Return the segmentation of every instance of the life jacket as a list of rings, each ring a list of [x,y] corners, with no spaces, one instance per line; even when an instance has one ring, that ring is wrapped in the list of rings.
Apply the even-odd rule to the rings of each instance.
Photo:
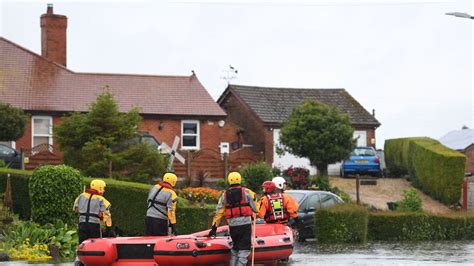
[[[270,194],[266,195],[266,196],[268,200],[269,207],[266,211],[264,218],[265,222],[270,223],[283,223],[288,221],[289,217],[286,207],[284,203],[283,195],[280,193],[276,193],[274,194]]]
[[[253,212],[249,202],[246,202],[245,195],[246,189],[240,186],[234,186],[224,191],[224,197],[226,200],[225,209],[225,213],[226,219],[234,218],[239,217],[252,216]]]
[[[86,189],[86,191],[80,196],[84,198],[80,202],[78,209],[80,217],[80,222],[93,223],[99,223],[99,221],[104,219],[104,215],[100,209],[100,201],[105,202],[105,200],[100,194],[97,190],[91,189]],[[110,204],[105,204],[107,209],[110,207]],[[96,195],[96,197],[93,196]]]
[[[166,219],[168,219],[167,210],[167,203],[168,201],[172,196],[171,192],[163,193],[164,195],[162,196],[160,195],[163,189],[166,188],[172,190],[173,190],[171,185],[165,182],[160,181],[159,183],[158,181],[159,189],[157,185],[155,185],[155,187],[156,191],[154,195],[149,198],[148,201],[147,216],[153,217],[156,216],[150,209],[154,209],[156,211],[161,214],[159,218]]]

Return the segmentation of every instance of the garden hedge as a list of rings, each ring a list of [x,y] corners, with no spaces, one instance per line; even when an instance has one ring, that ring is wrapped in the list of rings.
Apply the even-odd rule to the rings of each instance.
[[[464,173],[466,161],[465,155],[461,153],[448,148],[438,143],[435,143],[425,140],[410,142],[409,149],[412,159],[412,171],[416,181],[413,183],[427,194],[436,199],[448,205],[457,203],[461,197],[461,189],[464,178]]]
[[[368,210],[364,207],[352,204],[340,204],[330,208],[318,210],[315,214],[315,235],[318,243],[362,243],[366,242],[367,238],[368,214]]]
[[[113,226],[116,227],[117,232],[124,236],[143,235],[144,231],[144,218],[146,213],[147,199],[148,192],[150,185],[139,183],[120,181],[112,179],[103,179],[107,184],[106,191],[104,196],[110,201],[112,205],[111,209],[112,213]],[[21,219],[26,220],[31,218],[31,206],[28,187],[28,181],[33,171],[28,171],[0,168],[0,193],[5,191],[7,173],[11,174],[13,205],[13,211],[18,214]],[[211,207],[202,208],[196,207],[184,207],[180,202],[177,211],[177,229],[179,234],[189,233],[209,229],[210,225],[215,209]],[[84,178],[84,188],[88,187],[93,178]],[[71,209],[72,211],[73,202],[71,202]]]
[[[6,186],[7,174],[10,173],[11,179],[12,192],[13,208],[14,213],[18,214],[20,219],[25,220],[30,219],[31,215],[31,205],[29,196],[28,181],[29,177],[32,175],[32,171],[28,171],[12,169],[8,168],[0,168],[0,192],[4,194]]]
[[[448,148],[442,145],[436,140],[424,137],[411,138],[393,139],[385,141],[385,159],[389,172],[393,175],[409,175],[415,186],[420,188],[423,192],[444,203],[450,205],[458,202],[461,195],[461,186],[463,181],[466,158],[463,154]]]
[[[369,217],[368,232],[368,239],[380,241],[417,241],[434,240],[474,240],[474,215],[470,214],[446,215],[432,215],[424,213],[410,213],[388,212],[381,212],[379,213],[371,213]]]

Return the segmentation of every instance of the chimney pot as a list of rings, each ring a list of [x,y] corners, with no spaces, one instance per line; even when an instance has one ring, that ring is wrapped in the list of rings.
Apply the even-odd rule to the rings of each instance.
[[[53,14],[53,5],[54,4],[51,3],[47,4],[47,14]]]

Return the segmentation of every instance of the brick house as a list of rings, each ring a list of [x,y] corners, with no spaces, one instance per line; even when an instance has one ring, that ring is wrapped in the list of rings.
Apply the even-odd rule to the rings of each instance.
[[[126,112],[135,107],[139,107],[143,120],[138,130],[152,134],[160,143],[165,142],[171,146],[176,135],[181,138],[179,149],[182,155],[189,159],[185,167],[175,160],[174,165],[179,176],[195,175],[197,171],[207,171],[207,175],[213,177],[224,177],[223,167],[211,167],[223,164],[219,148],[221,142],[232,142],[239,141],[238,128],[233,124],[225,121],[227,115],[212,98],[193,72],[191,76],[168,76],[86,73],[79,73],[66,68],[66,39],[67,17],[53,13],[53,6],[48,4],[47,13],[41,16],[41,55],[36,54],[0,36],[0,101],[8,103],[15,107],[21,108],[30,114],[31,118],[23,137],[9,144],[18,150],[29,151],[30,161],[26,168],[32,168],[43,163],[60,163],[62,155],[53,137],[54,125],[60,123],[61,117],[75,111],[84,112],[88,110],[89,104],[96,100],[97,95],[104,92],[104,87],[113,94],[121,112]],[[228,157],[234,159],[230,164],[234,169],[245,160],[250,161],[258,159],[251,151],[232,150]]]
[[[474,173],[474,129],[465,128],[461,130],[455,130],[448,133],[439,139],[442,144],[454,150],[456,150],[462,153],[467,157],[466,164],[465,173]]]
[[[254,151],[263,155],[266,162],[281,168],[285,168],[291,165],[298,166],[303,166],[310,169],[313,174],[316,170],[309,165],[309,161],[304,158],[298,158],[290,154],[282,156],[277,155],[275,147],[279,144],[279,132],[283,121],[287,119],[293,108],[299,105],[303,100],[314,99],[326,104],[334,105],[344,112],[348,113],[351,118],[351,123],[354,129],[354,138],[357,138],[357,146],[363,146],[370,145],[375,147],[375,129],[381,125],[373,115],[368,112],[344,89],[311,89],[275,88],[233,85],[229,85],[216,102],[228,113],[228,120],[240,126],[243,132],[243,136]],[[333,167],[339,173],[338,166],[329,166],[329,173],[334,173]]]

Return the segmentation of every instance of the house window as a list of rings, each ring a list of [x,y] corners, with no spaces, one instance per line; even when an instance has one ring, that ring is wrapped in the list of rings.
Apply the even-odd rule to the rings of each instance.
[[[200,144],[199,127],[199,121],[197,120],[183,120],[181,125],[182,131],[182,149],[199,149]]]
[[[33,116],[32,119],[32,148],[42,144],[47,144],[52,145],[53,143],[52,124],[52,117],[48,116]]]

